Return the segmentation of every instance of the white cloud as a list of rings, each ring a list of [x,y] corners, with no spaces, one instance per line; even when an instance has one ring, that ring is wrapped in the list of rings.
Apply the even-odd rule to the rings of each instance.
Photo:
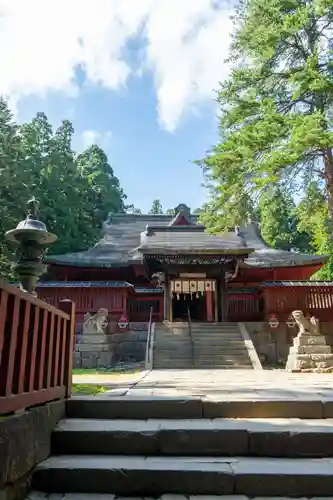
[[[100,145],[99,146],[103,149],[107,149],[110,144],[110,141],[112,137],[112,132],[108,131],[104,134],[99,132],[95,130],[86,130],[81,134],[81,138],[82,148],[86,148],[94,144]]]
[[[145,47],[141,70],[153,70],[157,99],[157,107],[159,120],[163,127],[170,131],[174,130],[186,111],[213,98],[213,90],[229,69],[223,64],[227,53],[231,23],[226,5],[223,0],[110,0],[33,0],[0,0],[0,93],[16,102],[25,95],[45,95],[52,90],[60,91],[73,96],[78,95],[79,90],[75,77],[76,68],[81,68],[85,73],[87,82],[113,90],[117,90],[125,85],[131,73],[139,75],[138,68],[131,67],[123,55],[127,43],[132,37],[145,36]]]

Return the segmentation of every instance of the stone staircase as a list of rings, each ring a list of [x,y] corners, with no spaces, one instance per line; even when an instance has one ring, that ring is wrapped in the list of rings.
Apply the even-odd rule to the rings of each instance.
[[[223,369],[253,369],[252,364],[242,336],[237,323],[192,323],[192,336],[193,346],[190,340],[188,322],[182,323],[170,323],[156,324],[154,349],[153,366],[154,369],[191,369],[189,368],[202,369],[216,368]]]
[[[211,495],[229,495],[228,500],[239,500],[245,497],[333,497],[333,420],[324,418],[325,410],[320,402],[307,400],[306,420],[299,419],[300,401],[266,401],[240,400],[233,403],[187,397],[110,397],[75,397],[67,402],[67,418],[60,423],[53,434],[52,443],[53,455],[36,467],[32,482],[34,490],[29,496],[29,500],[56,499],[80,500],[114,499],[113,495],[131,497],[157,497],[167,494],[190,495]],[[184,495],[173,500],[186,500]],[[98,497],[100,493],[111,495]]]
[[[153,357],[153,369],[189,369],[194,367],[193,364],[192,345],[190,340],[187,322],[171,323],[166,322],[164,323],[156,323],[155,328],[154,350]]]
[[[225,369],[253,369],[251,361],[245,344],[237,323],[192,323],[192,338],[194,343],[195,363],[195,368],[204,369],[214,368]]]

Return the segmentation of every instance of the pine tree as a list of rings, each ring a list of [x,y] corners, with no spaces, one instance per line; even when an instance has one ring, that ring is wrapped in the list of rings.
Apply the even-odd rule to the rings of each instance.
[[[310,244],[314,253],[323,254],[328,254],[330,257],[328,263],[314,275],[314,279],[319,279],[332,280],[333,276],[333,248],[332,223],[329,216],[328,205],[322,187],[318,182],[310,182],[304,195],[297,208],[298,221],[298,230],[305,231],[310,235]]]
[[[311,178],[317,179],[323,183],[330,216],[333,219],[333,167],[332,146],[333,142],[332,121],[333,84],[332,39],[333,3],[326,0],[243,0],[235,16],[235,29],[230,58],[233,67],[230,78],[222,83],[218,93],[221,116],[219,129],[220,141],[206,157],[198,163],[203,167],[211,192],[211,198],[205,209],[205,221],[215,232],[229,226],[231,221],[240,223],[244,217],[244,211],[249,199],[255,202],[264,188],[279,183],[294,191],[304,188]]]
[[[154,199],[152,205],[151,210],[150,208],[149,214],[163,214],[163,210],[162,205],[159,199]]]
[[[298,227],[299,220],[298,220],[295,203],[290,193],[278,186],[265,189],[261,194],[258,207],[260,216],[260,223],[261,233],[265,241],[272,247],[287,250],[310,251],[310,237],[306,230]]]

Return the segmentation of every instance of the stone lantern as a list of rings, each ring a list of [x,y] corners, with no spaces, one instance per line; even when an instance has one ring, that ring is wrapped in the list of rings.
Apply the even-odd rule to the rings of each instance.
[[[9,231],[5,234],[6,240],[16,246],[16,262],[14,266],[20,281],[20,288],[24,291],[36,296],[36,287],[38,278],[45,272],[46,267],[43,261],[46,250],[48,246],[57,240],[57,236],[49,232],[44,223],[39,220],[39,202],[33,197],[28,203],[28,213],[26,219],[20,222],[15,229]]]

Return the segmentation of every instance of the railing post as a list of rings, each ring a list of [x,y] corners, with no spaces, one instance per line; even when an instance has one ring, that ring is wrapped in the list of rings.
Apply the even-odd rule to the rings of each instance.
[[[66,397],[71,397],[72,381],[73,356],[74,348],[74,343],[75,321],[75,303],[69,300],[61,300],[58,308],[70,316],[69,321],[66,321],[66,343],[65,352],[61,354],[65,357],[65,369],[64,384],[66,387]]]

